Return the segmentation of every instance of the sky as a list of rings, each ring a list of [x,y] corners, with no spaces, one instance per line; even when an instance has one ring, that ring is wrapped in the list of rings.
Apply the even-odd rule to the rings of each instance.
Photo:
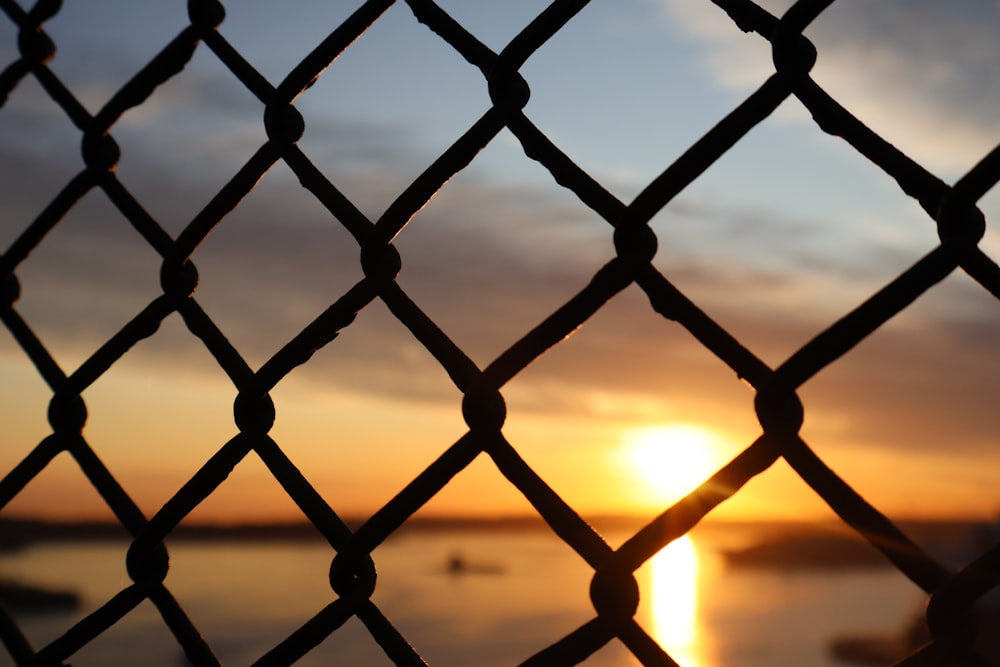
[[[820,132],[800,103],[790,98],[654,218],[658,270],[772,368],[937,246],[935,224],[892,180],[842,140]],[[502,389],[509,408],[504,434],[529,464],[581,514],[657,513],[758,437],[752,391],[680,327],[657,316],[634,285]],[[1000,307],[985,289],[957,272],[799,390],[807,412],[802,436],[831,467],[889,516],[991,516],[1000,509],[997,389],[1000,382]],[[593,1],[519,70],[533,91],[524,112],[557,146],[626,203],[774,72],[767,41],[739,30],[713,3],[687,0]],[[504,131],[418,213],[395,242],[404,260],[399,285],[482,368],[583,287],[615,253],[609,226],[562,187]],[[818,47],[814,79],[869,126],[946,182],[954,182],[1000,141],[1000,80],[996,75],[1000,6],[984,1],[838,0],[805,33]],[[383,504],[465,432],[459,392],[426,350],[376,301],[335,341],[274,388],[278,419],[271,434],[336,512],[364,516]],[[347,50],[295,103],[307,122],[299,147],[370,219],[376,219],[401,191],[490,107],[484,78],[399,2]],[[356,243],[280,161],[193,254],[201,279],[195,298],[255,369],[362,277]],[[233,387],[175,314],[86,391],[86,439],[146,514],[151,514],[233,435]],[[261,105],[203,45],[186,68],[118,122],[110,132],[122,148],[119,179],[171,235],[176,235],[265,140]],[[23,291],[16,308],[68,374],[159,293],[159,258],[97,190],[72,210],[16,272]],[[44,28],[58,46],[50,67],[92,114],[186,24],[186,2],[69,2]],[[79,132],[29,77],[0,109],[0,248],[6,248],[82,166]],[[219,32],[274,85],[357,6],[358,2],[230,2]],[[45,417],[50,394],[9,334],[0,330],[0,475],[11,468],[50,432]],[[731,518],[830,517],[830,512],[780,460],[713,515]],[[207,520],[296,518],[296,509],[251,456],[194,515]],[[65,454],[42,473],[3,512],[101,517],[110,514]],[[531,509],[483,455],[426,507],[429,514],[521,514]],[[500,51],[547,3],[455,0],[437,3],[494,51]],[[998,259],[997,196],[991,192],[980,203],[989,223],[981,249]],[[17,59],[17,29],[0,16],[0,68]],[[791,3],[775,0],[761,5],[780,15]]]

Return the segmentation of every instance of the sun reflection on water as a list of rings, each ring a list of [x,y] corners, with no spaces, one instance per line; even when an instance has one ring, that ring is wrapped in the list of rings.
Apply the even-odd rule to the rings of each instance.
[[[651,559],[650,588],[652,635],[681,667],[709,667],[702,658],[702,649],[698,629],[698,583],[699,561],[697,551],[690,537],[682,536],[668,545]]]

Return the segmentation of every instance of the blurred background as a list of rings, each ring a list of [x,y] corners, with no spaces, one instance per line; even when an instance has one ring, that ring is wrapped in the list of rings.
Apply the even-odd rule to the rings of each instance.
[[[823,133],[792,96],[653,217],[659,272],[772,368],[939,245],[935,223],[889,176],[840,138]],[[683,328],[653,312],[644,292],[633,284],[502,388],[509,409],[503,435],[537,474],[614,545],[697,487],[760,436],[751,388]],[[693,534],[674,542],[640,569],[640,623],[682,666],[888,664],[907,652],[903,636],[924,596],[919,588],[841,526],[825,503],[780,459],[714,512]],[[1000,310],[988,291],[958,270],[801,388],[804,439],[838,475],[939,558],[960,565],[987,542],[999,505],[996,391],[1000,372]],[[532,91],[524,113],[554,144],[625,204],[774,73],[769,42],[739,28],[712,2],[629,0],[590,3],[519,68]],[[595,616],[587,594],[592,568],[536,519],[532,505],[482,454],[373,555],[380,572],[375,602],[431,665],[516,665]],[[517,138],[505,129],[418,212],[394,242],[403,259],[398,285],[482,369],[589,283],[615,253],[611,226],[525,154]],[[270,435],[336,514],[358,524],[385,504],[466,432],[459,389],[429,352],[377,299],[340,336],[271,390],[278,416]],[[1000,139],[999,9],[993,2],[838,1],[805,31],[820,55],[810,75],[843,106],[912,159],[950,185],[973,167]],[[372,222],[491,106],[484,75],[416,18],[406,3],[395,3],[294,102],[307,127],[297,146]],[[169,587],[225,665],[251,663],[332,600],[327,569],[332,554],[263,463],[251,453],[172,536]],[[191,256],[199,271],[197,301],[254,370],[362,278],[356,241],[280,159]],[[155,514],[237,430],[232,415],[234,385],[176,313],[86,389],[86,441],[147,518]],[[262,104],[204,44],[185,68],[112,126],[121,150],[116,178],[174,238],[266,141]],[[14,307],[68,375],[158,295],[162,260],[98,188],[78,202],[15,271],[22,292]],[[75,461],[64,452],[0,510],[8,549],[0,553],[0,579],[58,595],[10,604],[33,647],[43,646],[127,585],[125,533]],[[43,26],[58,48],[48,67],[92,115],[189,23],[185,2],[69,2]],[[14,87],[0,111],[0,248],[8,248],[83,167],[78,127],[30,75]],[[219,33],[274,86],[361,3],[244,1],[228,5]],[[46,416],[52,392],[7,329],[0,333],[0,475],[8,474],[52,432]],[[176,665],[181,652],[148,601],[74,656],[73,664],[110,665],[155,645],[158,664]],[[529,0],[501,3],[442,0],[437,4],[497,53],[548,5]],[[316,663],[391,664],[356,618],[306,657]],[[0,67],[19,59],[17,22],[0,18]],[[993,191],[978,202],[988,221],[982,252],[1000,257]],[[639,665],[623,645],[612,641],[585,665]],[[850,656],[834,650],[838,637],[875,636]],[[759,5],[778,16],[793,3],[774,0]]]

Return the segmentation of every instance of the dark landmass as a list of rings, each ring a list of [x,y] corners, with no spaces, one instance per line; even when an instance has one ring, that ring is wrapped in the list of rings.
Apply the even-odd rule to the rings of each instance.
[[[39,613],[57,611],[71,611],[79,607],[80,601],[78,594],[69,591],[51,590],[12,581],[0,581],[0,605],[6,610],[13,613]]]
[[[829,644],[829,654],[839,662],[873,667],[893,664],[917,649],[919,645],[910,645],[901,634],[899,635],[861,635],[836,638]]]
[[[745,548],[723,551],[722,555],[727,565],[734,567],[783,569],[787,571],[800,570],[818,570],[859,569],[892,567],[892,562],[874,546],[858,535],[841,526],[825,529],[802,525],[780,530],[767,530],[756,543]],[[968,561],[971,553],[985,551],[990,545],[985,543],[992,524],[976,521],[912,521],[898,524],[904,533],[932,556],[949,565],[961,565]]]
[[[870,545],[857,538],[846,535],[815,534],[810,536],[800,535],[772,539],[743,549],[726,551],[722,554],[727,565],[734,567],[753,568],[780,568],[784,570],[809,569],[853,569],[886,567],[891,564],[884,556]]]
[[[129,541],[132,537],[122,524],[106,522],[66,522],[31,519],[0,519],[0,551],[16,550],[38,543],[94,541]],[[271,524],[221,525],[200,524],[196,525],[180,525],[168,534],[170,540],[269,540],[292,541],[321,539],[320,533],[310,523],[275,523]]]
[[[723,534],[730,530],[751,537],[751,546],[723,551],[721,555],[729,566],[738,567],[801,569],[873,568],[889,566],[889,561],[878,550],[841,524],[830,523],[730,522],[706,521],[696,527],[692,534]],[[0,551],[23,548],[36,543],[95,541],[129,541],[131,537],[122,525],[109,522],[52,521],[13,517],[0,520]],[[181,524],[169,533],[167,541],[311,541],[324,539],[317,528],[306,522],[294,523]],[[960,563],[973,548],[985,550],[986,545],[975,545],[991,524],[980,521],[906,521],[898,524],[904,533],[933,555],[949,564]],[[553,530],[538,516],[477,517],[427,517],[415,516],[406,521],[393,537],[413,532],[520,532]],[[649,518],[626,516],[588,517],[590,525],[603,534],[636,532],[648,522]],[[366,520],[358,518],[344,521],[351,530],[356,530]]]
[[[848,664],[876,667],[894,664],[915,652],[933,638],[924,619],[925,613],[923,609],[915,611],[896,632],[877,634],[851,634],[835,637],[828,645],[828,653],[838,661]],[[988,661],[981,664],[997,665],[1000,660],[1000,633],[995,632],[1000,625],[1000,609],[994,605],[978,608],[970,619],[974,629],[969,635],[975,637],[973,645],[977,653]]]
[[[0,518],[0,551],[12,551],[38,543],[93,541],[129,541],[131,537],[125,527],[118,523],[81,521],[53,521],[29,518]],[[306,522],[293,523],[191,524],[181,524],[169,533],[168,540],[173,541],[302,541],[322,540],[323,536],[315,526]],[[418,517],[409,518],[393,535],[399,535],[411,532],[519,532],[552,529],[538,516],[480,517]],[[591,522],[600,531],[638,530],[644,521],[633,517],[599,517]],[[356,530],[366,519],[345,519],[348,529]]]

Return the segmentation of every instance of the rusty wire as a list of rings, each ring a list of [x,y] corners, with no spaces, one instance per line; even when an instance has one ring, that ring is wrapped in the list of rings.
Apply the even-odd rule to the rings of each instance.
[[[999,546],[956,573],[934,559],[830,469],[798,434],[804,411],[796,390],[947,276],[960,269],[994,296],[1000,296],[1000,269],[978,246],[986,225],[976,203],[1000,178],[1000,147],[949,186],[865,126],[809,77],[817,52],[802,31],[833,2],[801,0],[779,19],[748,0],[713,0],[742,29],[771,43],[776,71],[626,205],[558,148],[524,112],[530,89],[518,69],[588,2],[581,0],[555,0],[497,54],[430,0],[405,0],[417,19],[481,72],[491,103],[479,119],[396,198],[378,220],[369,219],[329,181],[297,145],[306,124],[294,103],[319,75],[395,3],[391,0],[365,1],[277,85],[270,83],[217,30],[226,13],[218,0],[188,0],[189,24],[92,116],[47,65],[56,50],[43,25],[60,11],[60,0],[39,0],[27,12],[12,0],[0,0],[0,8],[17,27],[20,57],[0,74],[0,100],[7,100],[24,77],[34,77],[80,132],[84,166],[0,256],[0,317],[51,390],[50,435],[0,481],[0,508],[5,506],[60,453],[68,451],[131,537],[126,566],[133,583],[48,645],[33,649],[9,615],[0,609],[0,638],[18,665],[60,664],[146,599],[153,603],[193,665],[218,665],[216,656],[164,583],[169,565],[164,540],[253,451],[335,551],[329,579],[336,599],[257,661],[259,665],[290,665],[355,616],[397,665],[426,663],[370,599],[376,585],[372,552],[483,452],[557,534],[595,570],[590,592],[596,617],[523,663],[527,665],[572,665],[583,660],[616,637],[646,666],[677,664],[633,619],[639,599],[634,571],[779,459],[784,459],[836,514],[929,595],[931,642],[898,664],[979,664],[968,633],[956,622],[998,579]],[[937,228],[941,244],[773,369],[698,307],[652,265],[657,239],[649,224],[652,218],[790,95],[800,99],[823,131],[840,137],[896,181],[902,193],[916,200]],[[507,411],[501,391],[516,374],[579,327],[617,293],[638,284],[658,314],[675,321],[756,390],[756,410],[763,434],[701,487],[648,523],[616,550],[607,544],[521,457],[502,431]],[[395,280],[402,261],[392,242],[437,191],[505,128],[559,183],[613,227],[615,255],[582,290],[482,369],[411,299]],[[373,301],[380,300],[441,365],[461,393],[468,432],[354,531],[318,494],[268,434],[275,415],[269,392],[291,371],[332,340]],[[199,276],[191,255],[277,161],[284,161],[305,187],[358,242],[364,277],[254,372],[194,297]],[[172,313],[177,313],[227,374],[237,392],[234,413],[238,432],[154,516],[145,516],[93,451],[82,432],[87,414],[82,393]],[[174,239],[115,176],[120,151],[112,135],[116,122],[169,78],[181,75],[197,48],[211,52],[261,103],[267,140]],[[77,202],[92,190],[101,189],[161,258],[161,293],[74,371],[66,374],[18,311],[18,267]]]

